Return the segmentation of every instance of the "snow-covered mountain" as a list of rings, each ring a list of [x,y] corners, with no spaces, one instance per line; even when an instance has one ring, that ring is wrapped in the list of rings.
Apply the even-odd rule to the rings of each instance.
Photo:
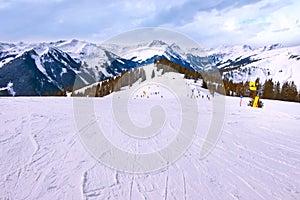
[[[224,77],[234,81],[235,82],[250,81],[259,78],[262,83],[267,79],[271,79],[283,83],[287,81],[294,81],[297,86],[300,87],[300,79],[298,78],[300,74],[300,46],[290,47],[285,47],[280,44],[275,44],[258,48],[254,48],[248,45],[223,46],[207,49],[201,49],[200,47],[188,48],[183,48],[174,43],[172,44],[168,44],[162,41],[156,40],[149,43],[129,46],[121,46],[113,45],[105,47],[123,57],[144,64],[148,64],[158,57],[164,57],[172,61],[180,64],[188,68],[199,71],[216,70],[220,70]]]
[[[159,40],[154,40],[148,43],[145,43],[129,45],[105,44],[104,46],[109,50],[124,58],[129,59],[138,63],[142,65],[151,64],[157,58],[166,58],[187,68],[199,71],[201,71],[211,66],[211,61],[209,61],[204,49],[196,48],[192,51],[189,49],[181,47],[175,43],[169,44],[163,41]]]
[[[249,46],[243,45],[245,46],[223,47],[209,50],[207,54],[214,58],[215,66],[219,69],[224,72],[223,76],[235,82],[250,81],[259,78],[263,84],[265,80],[270,79],[283,83],[287,81],[294,81],[297,86],[300,87],[300,79],[298,78],[300,74],[300,46],[289,47],[285,47],[279,44],[274,45],[266,46],[259,48],[252,48]]]
[[[22,43],[14,44],[10,44],[0,43],[0,87],[4,86],[10,81],[14,83],[14,89],[17,95],[51,95],[63,90],[71,90],[74,84],[76,78],[77,87],[84,86],[117,74],[124,70],[129,69],[135,66],[134,62],[121,58],[95,44],[75,40],[69,41],[61,41],[49,43],[27,44]]]
[[[36,95],[53,94],[59,91],[71,89],[77,77],[77,87],[89,85],[96,82],[119,74],[123,71],[136,67],[153,63],[156,58],[166,58],[189,69],[200,71],[215,70],[219,70],[223,75],[223,77],[237,82],[255,80],[258,76],[263,83],[266,79],[272,79],[279,82],[292,81],[300,88],[300,79],[298,78],[300,74],[300,46],[290,47],[285,47],[279,44],[256,48],[247,45],[229,46],[222,46],[215,48],[207,49],[203,49],[199,47],[189,48],[179,46],[175,43],[169,44],[160,40],[155,40],[145,43],[128,45],[112,44],[97,44],[76,40],[62,40],[57,42],[25,44],[21,42],[13,44],[7,43],[0,43],[0,87],[4,87],[11,81],[14,85],[14,89],[17,95]]]

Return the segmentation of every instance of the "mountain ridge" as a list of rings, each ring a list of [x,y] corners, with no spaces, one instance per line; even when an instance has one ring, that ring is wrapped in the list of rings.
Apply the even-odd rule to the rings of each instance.
[[[169,44],[161,40],[155,40],[143,43],[130,45],[106,44],[99,45],[99,44],[72,39],[74,40],[61,40],[54,42],[30,43],[0,43],[0,87],[4,86],[10,81],[14,83],[22,81],[22,76],[27,76],[26,71],[18,76],[18,72],[16,64],[27,67],[27,70],[31,70],[32,76],[31,80],[35,79],[36,88],[29,92],[30,95],[37,95],[52,94],[53,91],[40,91],[45,84],[42,80],[47,79],[46,82],[58,91],[71,89],[72,83],[77,76],[81,81],[81,87],[118,75],[123,71],[129,70],[135,67],[153,63],[156,58],[166,58],[185,67],[186,68],[201,72],[215,70],[220,70],[224,78],[237,82],[243,82],[252,80],[260,77],[262,82],[268,79],[272,79],[283,83],[287,81],[295,81],[296,86],[300,87],[300,82],[297,78],[300,74],[300,46],[286,47],[280,44],[275,44],[258,48],[254,48],[248,45],[223,46],[215,48],[203,49],[199,47],[187,48],[183,48],[175,43]],[[22,88],[18,88],[19,83],[15,83],[16,94],[22,94]],[[29,60],[27,53],[31,51],[30,55],[34,62]],[[45,76],[43,79],[36,69]],[[23,58],[17,62],[13,61],[21,57]],[[31,67],[27,66],[31,62]],[[16,77],[11,75],[15,73]],[[10,70],[14,72],[8,73]]]

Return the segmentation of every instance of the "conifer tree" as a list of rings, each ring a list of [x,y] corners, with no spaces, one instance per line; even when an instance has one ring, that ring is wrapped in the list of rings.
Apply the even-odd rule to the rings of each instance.
[[[290,87],[288,82],[286,82],[282,85],[281,92],[281,100],[288,101],[289,99],[289,87]]]
[[[100,87],[100,83],[98,83],[96,88],[95,97],[99,97]]]
[[[269,99],[273,99],[274,97],[274,84],[272,80],[273,79],[268,79],[270,80],[266,80],[263,87],[263,91],[262,98]]]
[[[140,70],[140,77],[142,82],[146,80],[146,74],[144,69],[142,67]]]
[[[292,101],[297,101],[298,93],[297,87],[294,82],[293,80],[289,85],[289,92],[288,90],[289,94],[288,93],[289,97],[289,100]]]
[[[207,89],[208,88],[207,85],[206,81],[203,79],[202,84],[202,88]]]
[[[155,76],[155,74],[154,69],[152,71],[151,78],[152,80]]]
[[[280,82],[276,82],[274,92],[274,97],[276,100],[280,100],[281,98],[281,89]]]

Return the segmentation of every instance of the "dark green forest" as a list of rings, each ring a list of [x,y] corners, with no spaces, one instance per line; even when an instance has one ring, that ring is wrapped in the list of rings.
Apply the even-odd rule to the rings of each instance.
[[[289,82],[286,82],[281,85],[280,82],[275,82],[271,79],[267,80],[263,83],[261,83],[258,78],[255,82],[258,82],[260,86],[258,92],[262,99],[267,99],[280,100],[285,101],[300,102],[300,90],[298,93],[297,87],[293,81]],[[224,79],[223,81],[227,97],[228,96],[249,96],[249,82],[233,83],[230,79],[230,82],[228,79]]]

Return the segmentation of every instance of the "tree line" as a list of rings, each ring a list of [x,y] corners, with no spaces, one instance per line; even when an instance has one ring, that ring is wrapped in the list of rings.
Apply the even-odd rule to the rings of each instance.
[[[115,91],[120,91],[121,88],[127,86],[131,87],[135,82],[139,80],[142,82],[146,80],[146,73],[144,69],[142,68],[136,68],[127,71],[123,71],[120,75],[113,77],[111,77],[90,87],[87,88],[82,92],[73,93],[73,96],[78,96],[99,97],[103,97],[110,94]]]
[[[194,79],[195,81],[195,83],[198,79],[202,79],[202,77],[201,73],[191,69],[189,69],[171,61],[165,58],[159,58],[154,61],[155,66],[157,67],[157,71],[162,70],[162,74],[166,73],[167,72],[176,72],[182,74],[184,74],[184,78],[189,79]]]
[[[281,85],[280,82],[273,82],[272,78],[268,80],[266,80],[263,86],[262,93],[262,98],[269,99],[273,99],[287,101],[300,102],[300,90],[298,93],[297,87],[294,82],[295,81],[285,82]]]
[[[295,85],[294,81],[286,82],[281,85],[279,81],[275,82],[271,79],[266,80],[263,84],[260,81],[258,77],[255,82],[259,84],[258,93],[263,99],[267,99],[280,100],[285,101],[300,102],[300,91],[297,90],[297,86]],[[248,81],[244,82],[235,83],[231,80],[229,80],[225,78],[222,85],[213,83],[211,82],[207,83],[203,83],[202,87],[206,88],[210,88],[210,90],[218,92],[222,90],[219,88],[221,88],[225,90],[225,95],[230,96],[249,96],[250,93],[249,88],[249,83]]]

